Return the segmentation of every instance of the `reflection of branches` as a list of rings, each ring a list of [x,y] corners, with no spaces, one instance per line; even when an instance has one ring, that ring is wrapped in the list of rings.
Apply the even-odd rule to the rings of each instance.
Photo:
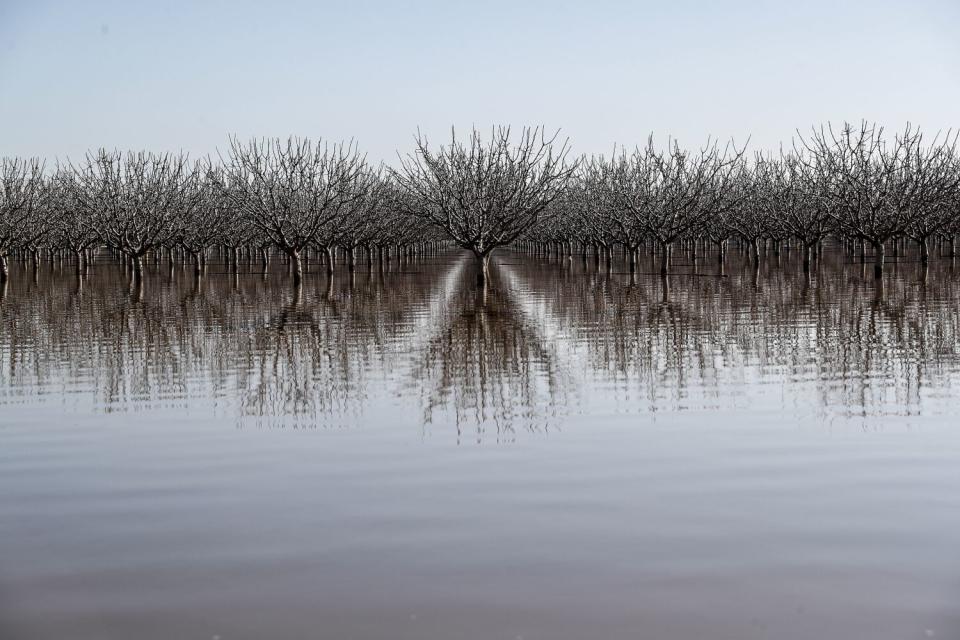
[[[945,264],[940,279],[932,269],[923,288],[915,286],[913,273],[884,283],[862,278],[857,265],[846,264],[841,254],[828,254],[815,282],[797,271],[768,268],[756,272],[741,255],[742,263],[732,262],[731,278],[671,278],[667,297],[662,280],[650,277],[632,281],[624,277],[605,277],[586,268],[580,274],[559,274],[541,263],[525,262],[519,276],[558,323],[568,328],[573,349],[589,362],[593,376],[616,396],[615,403],[635,404],[638,391],[653,410],[705,409],[732,406],[744,393],[763,394],[771,382],[782,383],[787,396],[811,388],[821,411],[851,415],[883,415],[918,412],[929,389],[948,385],[960,359],[960,316],[952,305],[960,293]]]
[[[368,375],[386,374],[403,354],[403,337],[409,325],[408,316],[422,306],[432,289],[430,274],[410,276],[400,271],[381,274],[351,274],[315,283],[315,288],[292,290],[282,275],[275,279],[218,277],[200,279],[182,271],[169,285],[150,286],[153,280],[139,280],[137,286],[146,288],[132,296],[121,293],[121,275],[114,270],[97,270],[88,279],[82,295],[76,295],[73,279],[53,278],[41,288],[20,287],[0,308],[0,389],[15,389],[17,393],[41,393],[50,388],[77,386],[94,390],[93,405],[103,411],[136,410],[160,406],[186,406],[209,398],[255,420],[312,423],[353,422],[362,410]]]
[[[511,439],[518,425],[530,429],[545,429],[549,427],[557,409],[564,405],[567,379],[559,370],[554,353],[528,322],[498,270],[494,269],[489,287],[477,290],[464,278],[460,278],[450,310],[417,359],[411,375],[422,387],[424,423],[437,422],[437,414],[452,419],[462,437],[464,424],[476,426],[478,441],[482,439],[486,426],[492,423],[498,438]]]
[[[860,273],[861,264],[846,264],[841,253],[826,251],[813,275],[762,265],[758,273],[735,253],[728,258],[728,277],[716,277],[717,265],[705,265],[699,274],[672,274],[668,289],[657,275],[614,273],[577,261],[565,266],[498,256],[486,291],[473,287],[466,255],[418,259],[308,280],[292,291],[280,265],[268,277],[216,274],[197,280],[188,266],[175,271],[173,279],[144,278],[132,290],[121,270],[96,268],[83,280],[44,266],[35,285],[31,269],[16,270],[10,288],[0,291],[0,403],[24,402],[44,395],[104,411],[205,407],[256,423],[354,425],[374,400],[417,397],[425,423],[456,423],[459,434],[496,428],[496,438],[512,439],[519,428],[553,428],[584,395],[577,386],[598,390],[605,412],[615,408],[650,411],[722,408],[773,398],[775,411],[792,401],[798,410],[857,416],[912,414],[926,408],[925,401],[949,386],[960,365],[960,290],[947,261],[935,261],[921,286],[911,268],[878,283]]]

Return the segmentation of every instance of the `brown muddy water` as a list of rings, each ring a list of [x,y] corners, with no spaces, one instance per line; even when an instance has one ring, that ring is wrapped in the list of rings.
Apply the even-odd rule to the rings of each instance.
[[[68,267],[16,268],[0,302],[0,639],[225,639],[277,638],[414,639],[893,639],[960,638],[960,263],[937,257],[926,272],[914,261],[891,265],[880,289],[867,268],[832,250],[808,284],[792,257],[771,258],[756,275],[734,255],[722,278],[713,263],[679,264],[666,289],[659,276],[597,269],[592,262],[539,260],[506,250],[495,257],[489,290],[476,291],[469,257],[458,253],[334,275],[310,273],[298,293],[283,272],[226,274],[215,265],[199,284],[187,268],[152,267],[138,292],[115,265],[100,261],[81,283]]]

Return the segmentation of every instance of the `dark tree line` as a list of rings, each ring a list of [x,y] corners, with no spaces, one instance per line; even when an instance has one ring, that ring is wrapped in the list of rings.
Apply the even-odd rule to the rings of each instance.
[[[759,265],[762,247],[795,247],[803,253],[803,271],[810,271],[825,239],[834,239],[866,259],[870,250],[879,278],[889,251],[897,252],[904,242],[917,243],[921,262],[929,260],[931,240],[947,243],[952,256],[960,224],[960,165],[956,134],[927,136],[912,125],[892,134],[875,124],[865,123],[816,127],[776,153],[747,153],[745,147],[713,141],[691,150],[672,140],[659,147],[652,137],[642,146],[605,156],[571,158],[569,142],[538,128],[494,128],[487,138],[474,129],[465,139],[452,132],[449,143],[436,147],[418,134],[414,151],[392,168],[370,164],[354,142],[334,143],[295,138],[231,141],[226,155],[193,161],[183,155],[98,150],[76,164],[46,165],[39,160],[6,158],[0,167],[0,282],[6,281],[10,255],[38,264],[41,251],[74,257],[78,275],[86,273],[94,251],[111,250],[136,280],[142,277],[145,258],[190,261],[199,278],[215,248],[235,270],[241,255],[257,256],[265,272],[275,255],[286,261],[293,281],[299,282],[312,255],[331,273],[338,262],[353,270],[359,260],[384,260],[449,243],[475,254],[479,284],[488,281],[489,257],[500,247],[511,246],[543,255],[588,256],[611,263],[615,252],[623,255],[632,273],[643,255],[655,258],[660,274],[670,273],[674,248],[681,244],[694,261],[711,249],[723,265],[729,241],[739,242]]]
[[[852,249],[859,247],[863,261],[868,247],[872,250],[876,276],[881,277],[888,247],[898,250],[903,241],[917,242],[921,263],[929,261],[929,240],[937,238],[949,243],[949,254],[954,255],[956,234],[960,233],[960,163],[956,133],[927,137],[910,125],[891,135],[878,126],[866,122],[814,128],[809,135],[798,134],[792,147],[775,153],[748,154],[731,143],[723,148],[711,142],[698,151],[688,151],[673,141],[661,149],[649,141],[645,147],[607,157],[584,158],[569,188],[542,225],[530,229],[524,237],[525,245],[537,253],[594,255],[595,259],[610,258],[614,247],[621,249],[633,273],[642,247],[657,255],[661,275],[670,272],[673,245],[684,243],[694,261],[704,246],[714,247],[722,265],[729,240],[738,241],[748,248],[754,265],[760,263],[762,246],[772,245],[774,253],[793,244],[803,252],[803,270],[808,272],[825,239],[832,238]]]

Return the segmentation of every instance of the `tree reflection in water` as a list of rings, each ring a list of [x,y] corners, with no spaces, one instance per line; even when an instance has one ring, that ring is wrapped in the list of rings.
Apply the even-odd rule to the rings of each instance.
[[[7,405],[54,401],[93,411],[192,410],[211,404],[215,415],[235,417],[240,425],[349,427],[365,421],[368,404],[379,399],[434,430],[454,425],[460,438],[481,440],[495,431],[497,439],[511,440],[520,429],[543,431],[561,426],[570,414],[603,411],[641,412],[731,408],[775,395],[778,409],[820,417],[906,415],[935,410],[957,376],[960,351],[958,292],[953,261],[897,265],[881,283],[839,252],[827,251],[813,275],[791,267],[791,255],[755,270],[743,256],[733,255],[724,269],[710,260],[679,266],[669,280],[654,274],[627,275],[625,267],[566,260],[537,260],[507,252],[495,260],[487,289],[476,290],[464,255],[452,254],[310,279],[293,289],[282,264],[264,276],[258,266],[236,276],[212,266],[200,279],[186,266],[169,272],[163,264],[134,284],[109,264],[97,264],[84,280],[54,267],[14,269],[11,286],[0,290],[0,403]]]
[[[877,283],[859,264],[846,264],[843,254],[829,254],[811,279],[800,270],[765,264],[758,272],[743,259],[724,272],[700,268],[671,276],[669,281],[647,275],[636,279],[583,267],[559,276],[557,264],[525,263],[522,280],[547,305],[549,315],[571,331],[569,342],[580,345],[592,375],[615,382],[604,387],[616,396],[631,396],[642,390],[650,410],[714,409],[730,406],[738,395],[751,397],[766,385],[789,391],[793,387],[815,389],[816,407],[806,406],[812,398],[795,395],[798,405],[779,408],[842,416],[909,415],[922,411],[924,397],[946,393],[960,366],[960,289],[955,282],[955,263],[946,259],[930,269],[909,263],[894,270],[894,277]]]
[[[474,428],[479,442],[489,426],[494,426],[498,439],[510,440],[518,428],[547,431],[567,406],[573,383],[571,372],[559,368],[555,346],[536,325],[530,323],[510,286],[496,269],[486,286],[479,290],[468,276],[459,280],[446,317],[430,332],[430,338],[416,357],[411,377],[419,382],[424,424],[451,421],[457,426],[458,436],[466,436],[464,429]]]

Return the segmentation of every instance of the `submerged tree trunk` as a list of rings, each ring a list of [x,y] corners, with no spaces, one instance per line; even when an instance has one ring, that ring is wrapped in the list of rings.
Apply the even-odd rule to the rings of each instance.
[[[5,254],[0,254],[0,283],[5,284],[9,277],[9,272],[8,267],[7,258]]]
[[[874,275],[876,279],[882,278],[884,264],[885,250],[883,242],[874,241],[873,244],[875,252]]]
[[[490,256],[489,252],[484,254],[475,254],[478,262],[477,281],[478,287],[484,287],[488,284],[489,278],[489,264]]]
[[[326,274],[330,277],[334,272],[334,258],[332,249],[328,245],[323,248],[325,260]]]
[[[80,276],[84,275],[85,271],[85,255],[83,249],[76,249],[75,252],[76,262],[75,266],[76,274]]]
[[[266,247],[260,247],[259,249],[261,261],[262,272],[265,276],[267,274],[269,266],[269,255]]]
[[[134,278],[138,280],[142,278],[143,272],[143,268],[142,255],[138,254],[132,256],[132,262],[133,274]]]
[[[810,273],[811,269],[811,264],[813,256],[814,250],[814,245],[809,243],[804,243],[803,266],[803,273]]]
[[[130,285],[130,298],[133,302],[140,303],[143,299],[143,282],[141,277],[134,277]],[[138,255],[138,261],[141,259]]]
[[[672,250],[672,244],[669,242],[661,242],[660,272],[661,276],[665,276],[669,273],[670,261]]]
[[[289,255],[291,263],[291,268],[294,284],[299,285],[302,281],[303,275],[302,260],[299,250],[289,251]]]

